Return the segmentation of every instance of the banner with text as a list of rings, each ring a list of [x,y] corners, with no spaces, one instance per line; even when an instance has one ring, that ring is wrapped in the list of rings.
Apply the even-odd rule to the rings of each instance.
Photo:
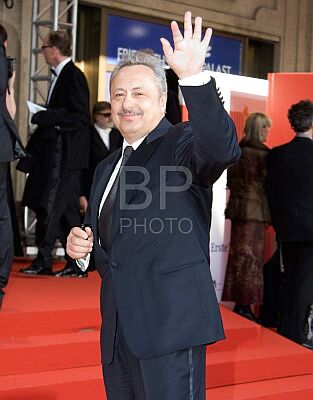
[[[130,18],[114,15],[108,15],[106,49],[107,63],[115,65],[118,61],[122,60],[125,56],[141,49],[149,49],[165,63],[160,37],[163,37],[172,42],[172,36],[169,24],[165,25],[157,23],[152,23]],[[213,34],[207,53],[205,63],[205,68],[211,71],[240,75],[241,69],[242,40],[231,38]]]

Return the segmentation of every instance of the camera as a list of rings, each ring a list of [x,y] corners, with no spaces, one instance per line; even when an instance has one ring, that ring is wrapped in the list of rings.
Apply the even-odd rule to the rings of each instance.
[[[8,73],[8,78],[10,79],[13,75],[13,73],[16,69],[16,58],[11,57],[7,57]]]

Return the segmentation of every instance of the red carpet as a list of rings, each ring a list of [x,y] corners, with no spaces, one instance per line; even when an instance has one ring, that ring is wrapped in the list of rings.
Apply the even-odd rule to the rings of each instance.
[[[16,273],[18,269],[24,266],[23,261],[15,264],[0,313],[0,400],[102,400],[106,399],[103,387],[100,364],[99,337],[100,318],[99,313],[99,298],[100,280],[96,272],[90,273],[87,279],[79,278],[29,277]],[[313,400],[313,352],[289,341],[274,333],[236,315],[222,306],[221,308],[227,339],[207,348],[207,400]],[[56,269],[62,268],[61,263]]]

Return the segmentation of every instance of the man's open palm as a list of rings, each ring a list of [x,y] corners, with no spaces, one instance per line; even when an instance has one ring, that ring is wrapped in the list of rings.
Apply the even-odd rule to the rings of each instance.
[[[206,53],[212,34],[212,29],[208,28],[202,41],[201,39],[202,29],[202,17],[195,17],[195,25],[193,30],[190,11],[185,13],[184,22],[184,37],[180,31],[176,21],[171,21],[171,27],[173,36],[174,50],[166,38],[160,38],[167,63],[170,66],[180,79],[193,75],[202,71]]]

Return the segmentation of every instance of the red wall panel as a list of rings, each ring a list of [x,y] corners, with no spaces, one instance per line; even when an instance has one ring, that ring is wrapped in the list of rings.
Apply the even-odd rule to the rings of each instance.
[[[269,92],[267,106],[267,113],[273,121],[273,123],[267,143],[271,148],[289,141],[295,136],[289,124],[287,116],[288,110],[291,105],[303,99],[308,99],[313,100],[313,73],[273,73],[268,74],[269,86]]]

